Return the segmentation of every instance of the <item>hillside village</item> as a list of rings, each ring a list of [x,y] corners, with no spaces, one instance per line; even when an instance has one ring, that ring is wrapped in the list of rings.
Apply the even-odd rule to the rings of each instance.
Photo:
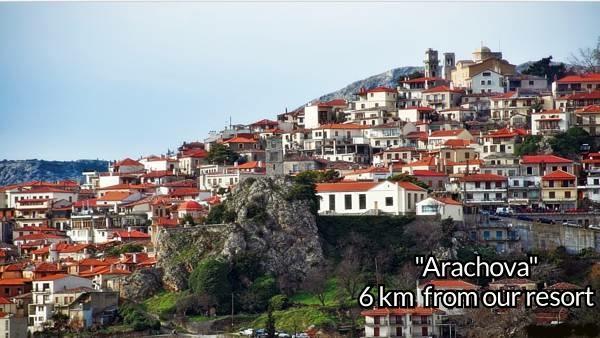
[[[499,256],[562,250],[571,255],[600,254],[600,118],[600,73],[573,72],[557,78],[519,73],[515,65],[487,47],[481,45],[466,60],[457,60],[455,54],[428,49],[424,54],[424,71],[402,79],[395,87],[360,88],[352,101],[336,98],[324,102],[314,101],[300,108],[246,124],[233,124],[202,139],[183,143],[175,152],[110,161],[106,171],[84,171],[82,181],[31,181],[0,187],[0,322],[0,336],[17,337],[53,332],[67,327],[95,331],[127,320],[120,309],[125,300],[123,289],[132,274],[155,267],[162,258],[157,250],[163,233],[204,226],[244,182],[269,178],[318,176],[313,189],[318,199],[315,211],[319,217],[407,217],[421,221],[437,222],[450,219],[460,240],[489,248]],[[418,308],[412,309],[376,308],[360,312],[365,324],[359,329],[363,337],[455,337],[447,316],[465,315],[463,309]],[[562,280],[542,286],[547,280],[503,279],[480,285],[475,281],[443,280],[418,281],[417,291],[429,283],[445,289],[516,288],[574,289],[582,287]],[[533,321],[541,326],[561,324],[569,319],[569,309],[537,310]],[[148,316],[139,330],[159,329],[161,323]],[[318,328],[302,327],[297,329],[314,337]],[[593,269],[600,267],[596,258]]]

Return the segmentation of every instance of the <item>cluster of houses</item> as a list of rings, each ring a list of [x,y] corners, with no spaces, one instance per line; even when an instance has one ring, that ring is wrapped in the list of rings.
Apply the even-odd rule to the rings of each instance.
[[[57,312],[68,315],[71,322],[83,328],[108,323],[117,306],[121,278],[140,268],[155,265],[157,258],[152,251],[162,231],[202,223],[212,207],[222,201],[242,181],[248,178],[295,175],[308,170],[333,170],[339,174],[334,180],[317,184],[316,191],[320,198],[319,215],[413,215],[463,221],[466,215],[499,209],[528,211],[563,212],[577,210],[584,199],[600,203],[600,153],[581,152],[579,161],[550,154],[516,156],[517,148],[531,135],[551,136],[577,125],[595,137],[600,118],[600,74],[571,75],[555,80],[520,74],[500,53],[481,46],[469,60],[455,60],[454,53],[444,53],[441,61],[436,50],[426,50],[424,75],[402,79],[395,87],[361,88],[351,101],[340,98],[322,102],[313,102],[299,109],[278,115],[276,120],[265,119],[249,124],[231,125],[220,131],[213,131],[202,141],[184,143],[174,153],[111,161],[106,171],[85,171],[82,182],[68,181],[51,182],[33,181],[0,187],[0,306],[6,303],[0,319],[9,321],[9,336],[43,330]],[[239,156],[239,161],[210,160],[211,148],[226,147]],[[140,251],[113,257],[107,255],[108,249],[125,243],[138,244]],[[416,313],[427,326],[427,332],[435,332],[435,310]],[[366,315],[373,318],[392,314],[374,310]],[[409,313],[393,313],[407,325]]]

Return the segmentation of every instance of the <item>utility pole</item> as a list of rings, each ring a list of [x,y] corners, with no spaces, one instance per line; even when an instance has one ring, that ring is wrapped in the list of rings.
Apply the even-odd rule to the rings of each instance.
[[[231,330],[233,333],[234,323],[234,294],[232,291],[231,296]]]

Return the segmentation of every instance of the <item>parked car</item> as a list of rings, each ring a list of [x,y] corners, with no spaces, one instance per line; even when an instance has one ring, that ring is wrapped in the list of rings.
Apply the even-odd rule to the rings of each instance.
[[[596,230],[600,230],[600,225],[594,225],[593,224],[589,225],[589,228],[592,229]]]
[[[538,222],[546,224],[553,224],[556,223],[552,220],[547,218],[540,218],[539,217]]]
[[[249,336],[253,336],[254,332],[254,329],[250,328],[248,328],[243,330],[242,330],[238,333],[241,335]]]
[[[534,220],[534,219],[528,216],[522,215],[518,215],[516,218],[520,220],[531,222],[535,221]]]
[[[280,338],[291,338],[291,335],[285,332],[281,332],[276,335]]]
[[[582,226],[577,223],[572,221],[567,221],[563,222],[563,225],[566,226],[576,227],[580,227]]]
[[[492,216],[490,216],[489,219],[491,221],[500,221],[501,219],[500,217]]]

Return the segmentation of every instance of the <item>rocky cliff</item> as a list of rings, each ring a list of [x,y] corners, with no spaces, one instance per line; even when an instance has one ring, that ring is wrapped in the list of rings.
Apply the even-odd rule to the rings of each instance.
[[[251,255],[259,257],[264,270],[292,281],[301,281],[309,267],[323,262],[323,254],[316,224],[316,217],[311,213],[308,201],[291,199],[288,193],[293,184],[285,179],[274,180],[267,178],[248,179],[241,183],[224,204],[225,213],[229,215],[231,222],[224,224],[199,226],[163,231],[159,236],[157,249],[158,261],[155,272],[161,276],[163,287],[169,290],[177,291],[186,289],[188,276],[201,259],[211,256],[220,256],[230,261],[242,255]],[[147,297],[148,291],[143,289],[143,294],[137,294],[135,288],[125,294],[131,299]],[[133,281],[140,278],[134,274],[129,278]]]

